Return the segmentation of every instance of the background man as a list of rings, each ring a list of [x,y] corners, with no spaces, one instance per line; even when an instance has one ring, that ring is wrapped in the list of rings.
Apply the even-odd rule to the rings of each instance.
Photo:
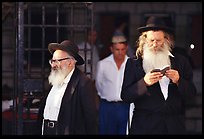
[[[112,46],[110,47],[112,54],[109,56],[98,62],[97,66],[96,79],[96,86],[98,93],[100,97],[99,114],[99,134],[112,134],[117,135],[121,134],[125,135],[126,134],[126,130],[129,112],[129,104],[124,103],[120,97],[121,90],[124,73],[125,65],[128,58],[127,54],[127,41],[125,37],[120,35],[118,36],[113,36],[112,39]]]

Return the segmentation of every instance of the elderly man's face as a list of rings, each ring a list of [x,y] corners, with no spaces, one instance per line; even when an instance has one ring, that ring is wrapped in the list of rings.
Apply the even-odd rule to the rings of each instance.
[[[53,85],[57,85],[61,84],[70,71],[71,69],[69,67],[69,63],[71,59],[69,57],[67,53],[61,50],[56,50],[53,55],[52,59],[50,63],[51,63],[51,72],[49,76],[49,83],[51,83]]]
[[[160,50],[161,48],[162,47],[163,47],[164,42],[165,38],[164,37],[164,33],[161,31],[148,31],[147,34],[147,41],[148,45],[152,51],[156,51],[155,52]]]
[[[169,52],[170,54],[170,46],[167,42],[162,31],[149,31],[145,34],[147,35],[146,42],[144,45],[143,56],[143,67],[146,73],[150,71],[155,68],[162,68],[167,65],[170,65]]]
[[[65,51],[60,50],[56,50],[53,54],[51,66],[53,70],[58,70],[56,69],[63,68],[65,65],[66,67],[66,62],[70,59],[65,59],[70,57],[68,55]]]

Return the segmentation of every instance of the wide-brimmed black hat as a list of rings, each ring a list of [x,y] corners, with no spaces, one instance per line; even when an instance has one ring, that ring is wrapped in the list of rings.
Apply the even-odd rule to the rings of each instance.
[[[59,44],[60,43],[50,43],[48,46],[48,50],[49,50],[51,54],[53,54],[55,50],[62,50],[68,52],[68,54],[69,54],[74,57],[77,61],[76,65],[80,65],[84,64],[84,61],[82,57],[78,54],[79,50],[78,46],[74,43],[68,40],[64,40],[64,41]]]
[[[149,17],[147,21],[146,26],[140,27],[138,29],[139,33],[140,33],[151,30],[162,30],[169,33],[174,34],[174,29],[171,27],[167,25],[167,24],[162,17],[152,16],[150,17]]]

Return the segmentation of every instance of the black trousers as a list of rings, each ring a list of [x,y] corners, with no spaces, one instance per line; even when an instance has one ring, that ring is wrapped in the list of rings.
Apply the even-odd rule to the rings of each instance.
[[[43,135],[58,135],[57,128],[57,121],[46,120],[44,119],[43,131]]]

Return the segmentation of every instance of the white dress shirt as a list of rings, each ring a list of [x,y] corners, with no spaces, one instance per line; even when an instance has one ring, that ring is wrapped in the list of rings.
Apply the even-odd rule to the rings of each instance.
[[[125,67],[128,56],[126,55],[124,61],[119,70],[114,60],[113,55],[112,53],[111,55],[100,61],[97,63],[96,80],[95,78],[96,83],[96,87],[98,92],[98,94],[102,99],[106,99],[108,101],[122,101],[121,97],[120,97],[122,86],[124,74]]]
[[[50,91],[47,98],[45,107],[44,112],[44,119],[48,119],[53,121],[57,121],[60,108],[61,104],[61,101],[65,92],[65,90],[69,81],[70,81],[70,79],[73,73],[75,68],[67,75],[67,76],[64,80],[62,84],[58,86],[53,86]]]
[[[160,81],[159,79],[159,85],[160,83],[161,90],[165,99],[166,100],[168,96],[168,87],[170,80],[170,79],[165,76],[164,75]]]
[[[159,82],[161,89],[162,92],[165,100],[167,99],[168,95],[168,86],[170,82],[170,79],[165,76],[164,75],[160,81],[159,79]],[[169,56],[174,57],[170,52],[169,55]],[[160,69],[164,69],[162,68],[164,67],[160,68]]]

